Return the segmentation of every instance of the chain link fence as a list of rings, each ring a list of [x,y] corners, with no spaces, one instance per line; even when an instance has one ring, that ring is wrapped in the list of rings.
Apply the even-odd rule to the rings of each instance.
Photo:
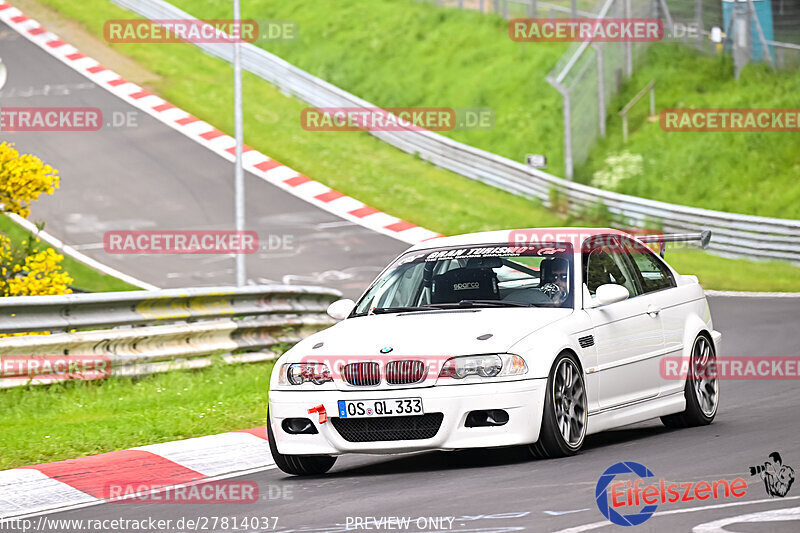
[[[729,53],[733,55],[736,78],[745,64],[752,61],[766,61],[777,68],[796,68],[800,66],[800,0],[597,0],[427,0],[439,5],[499,14],[505,18],[652,18],[663,21],[665,40],[681,42],[707,54]],[[645,60],[648,42],[575,42],[547,76],[547,81],[563,96],[565,173],[567,179],[573,179],[574,167],[585,162],[592,146],[598,137],[605,136],[608,108],[624,82]]]

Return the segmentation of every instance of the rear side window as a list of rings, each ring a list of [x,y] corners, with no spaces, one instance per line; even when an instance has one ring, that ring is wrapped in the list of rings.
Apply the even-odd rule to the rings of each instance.
[[[615,236],[601,235],[583,244],[583,280],[592,296],[595,295],[597,287],[604,284],[616,284],[624,286],[628,290],[631,297],[641,294],[633,278],[636,274],[631,272],[630,267],[626,262],[627,249],[623,248]]]
[[[629,251],[636,274],[645,293],[652,292],[677,286],[672,274],[668,269],[651,250],[644,245],[627,239],[624,239],[625,245]]]

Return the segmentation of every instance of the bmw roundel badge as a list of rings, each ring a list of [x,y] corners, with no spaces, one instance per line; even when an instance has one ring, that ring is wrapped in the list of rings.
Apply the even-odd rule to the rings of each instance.
[[[385,347],[380,349],[380,353],[385,354],[390,352],[394,349],[391,347]]]

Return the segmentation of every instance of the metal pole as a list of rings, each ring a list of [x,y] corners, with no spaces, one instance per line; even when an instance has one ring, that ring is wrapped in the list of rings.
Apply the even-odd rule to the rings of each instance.
[[[237,29],[234,42],[234,113],[236,146],[235,155],[235,180],[234,184],[235,202],[235,226],[237,232],[243,232],[245,228],[245,208],[244,177],[242,165],[243,137],[242,85],[240,50],[240,42],[241,30],[239,26],[240,16],[240,0],[233,0],[233,12],[234,25]],[[240,287],[246,285],[245,254],[238,252],[235,256],[236,285]]]
[[[602,47],[597,43],[593,43],[593,47],[595,51],[597,64],[598,97],[599,124],[600,128],[600,133],[602,137],[606,137],[606,116],[605,93],[605,84],[603,66]]]
[[[702,4],[702,0],[695,0],[695,12],[697,28],[696,29],[697,33],[696,40],[696,48],[701,51],[703,47],[703,27]]]
[[[577,0],[571,0],[571,18],[576,19],[577,17]]]
[[[628,134],[628,126],[627,113],[623,113],[625,114],[622,114],[623,124],[623,142],[627,142]]]
[[[625,50],[625,54],[626,76],[631,77],[633,73],[633,64],[632,43],[629,39],[628,41],[624,43]],[[625,0],[624,5],[624,16],[626,19],[630,19],[632,10],[631,7],[631,0]]]
[[[656,115],[655,100],[655,93],[654,84],[650,92],[650,115],[651,117]]]

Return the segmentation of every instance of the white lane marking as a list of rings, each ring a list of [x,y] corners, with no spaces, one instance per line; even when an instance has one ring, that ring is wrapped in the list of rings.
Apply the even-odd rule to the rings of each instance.
[[[588,508],[584,508],[586,509],[569,510],[565,511],[552,511],[548,510],[544,511],[544,513],[552,516],[559,516],[563,515],[576,513],[586,511],[591,509]]]
[[[773,298],[800,298],[800,292],[755,292],[733,291],[704,290],[706,296],[731,297],[747,297],[760,298],[764,297]]]
[[[693,528],[693,533],[728,533],[723,526],[739,523],[756,523],[782,521],[796,520],[800,520],[800,507],[777,509],[735,516],[698,525]]]
[[[268,441],[249,433],[241,432],[225,433],[132,448],[153,453],[206,476],[213,476],[270,465],[274,463],[270,451]]]
[[[40,231],[33,223],[13,213],[6,214],[15,222],[44,241],[51,245],[63,254],[100,272],[111,276],[130,284],[146,290],[158,290],[158,287],[121,272],[98,261],[85,255],[44,230]]]
[[[0,519],[0,526],[8,521],[34,517],[83,508],[104,504],[106,500],[91,498],[94,500],[84,503],[72,504],[61,501],[62,505],[44,510],[31,512],[26,512],[25,514],[4,516]],[[277,468],[275,464],[264,466],[244,471],[235,472],[210,478],[203,479],[202,483],[247,475]],[[163,487],[150,492],[152,494],[160,493],[173,487]],[[26,496],[31,497],[30,493]]]
[[[51,508],[53,505],[94,503],[100,500],[55,479],[49,477],[40,471],[32,469],[14,469],[0,472],[0,525],[3,519],[22,512],[40,511]]]
[[[800,495],[777,500],[774,498],[718,504],[697,507],[677,509],[666,511],[657,512],[653,514],[653,517],[687,513],[715,509],[725,508],[737,506],[765,503],[771,503],[791,500],[800,499]],[[607,520],[586,524],[560,530],[554,533],[579,533],[596,529],[603,527],[615,525]]]

